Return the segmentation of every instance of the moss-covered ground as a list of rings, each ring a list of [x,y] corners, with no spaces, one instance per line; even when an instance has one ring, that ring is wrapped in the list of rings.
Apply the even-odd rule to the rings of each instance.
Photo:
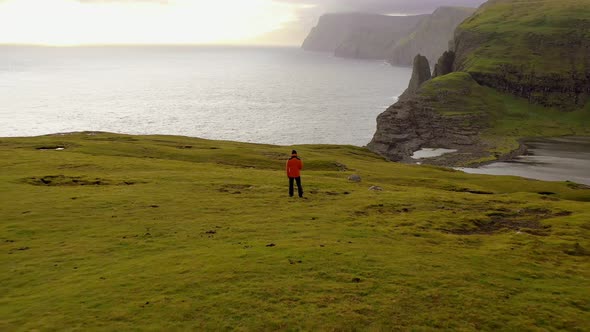
[[[468,60],[464,65],[464,72],[496,73],[502,66],[509,65],[513,68],[517,68],[521,75],[536,75],[547,76],[552,74],[563,75],[571,75],[578,72],[581,77],[588,69],[588,46],[587,42],[590,38],[590,30],[588,26],[590,19],[590,0],[491,0],[480,8],[478,12],[461,24],[459,29],[485,37],[481,45],[471,53]]]
[[[100,133],[84,133],[27,138],[0,138],[0,294],[0,331],[102,330],[109,331],[152,330],[164,331],[184,330],[447,330],[464,331],[487,330],[586,330],[590,324],[590,189],[573,183],[553,183],[516,178],[470,175],[446,169],[389,163],[363,149],[349,146],[297,146],[306,166],[303,176],[306,199],[289,198],[283,166],[291,148],[162,136],[130,136]],[[362,176],[361,183],[348,182],[347,177],[353,173]],[[383,191],[370,191],[369,186],[380,186]]]

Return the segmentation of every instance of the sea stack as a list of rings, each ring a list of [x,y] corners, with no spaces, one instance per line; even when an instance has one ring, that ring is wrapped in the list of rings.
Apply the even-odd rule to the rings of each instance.
[[[407,89],[400,98],[404,98],[412,95],[417,92],[420,86],[425,82],[431,79],[430,65],[428,59],[424,56],[419,54],[414,57],[413,63],[413,70],[411,79],[409,85]]]

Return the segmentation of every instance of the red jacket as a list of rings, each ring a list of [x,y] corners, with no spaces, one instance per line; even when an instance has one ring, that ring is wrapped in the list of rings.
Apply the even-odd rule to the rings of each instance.
[[[296,156],[298,155],[292,155],[292,157],[287,161],[286,166],[287,176],[291,178],[295,178],[300,177],[300,171],[303,167],[303,162]]]

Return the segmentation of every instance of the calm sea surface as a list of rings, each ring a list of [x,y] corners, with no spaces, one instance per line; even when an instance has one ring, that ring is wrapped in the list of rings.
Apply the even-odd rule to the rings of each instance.
[[[321,143],[366,145],[375,131],[376,116],[394,102],[407,86],[412,69],[392,67],[382,62],[334,58],[326,54],[309,53],[293,48],[189,47],[91,47],[69,48],[13,47],[0,47],[0,136],[28,136],[71,131],[104,131],[134,134],[168,134],[249,142],[280,144]]]

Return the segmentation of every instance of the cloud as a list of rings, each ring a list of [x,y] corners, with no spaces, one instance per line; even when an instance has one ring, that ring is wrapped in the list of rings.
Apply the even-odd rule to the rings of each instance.
[[[312,5],[324,12],[332,12],[353,11],[385,14],[390,13],[419,14],[432,12],[437,8],[443,6],[454,6],[477,7],[486,1],[484,0],[393,0],[275,0],[279,2],[305,4]]]
[[[33,44],[56,45],[105,44],[238,44],[251,43],[259,36],[270,31],[278,30],[294,20],[296,5],[268,0],[170,0],[166,1],[156,0],[13,0],[4,1],[0,0],[0,44]]]

